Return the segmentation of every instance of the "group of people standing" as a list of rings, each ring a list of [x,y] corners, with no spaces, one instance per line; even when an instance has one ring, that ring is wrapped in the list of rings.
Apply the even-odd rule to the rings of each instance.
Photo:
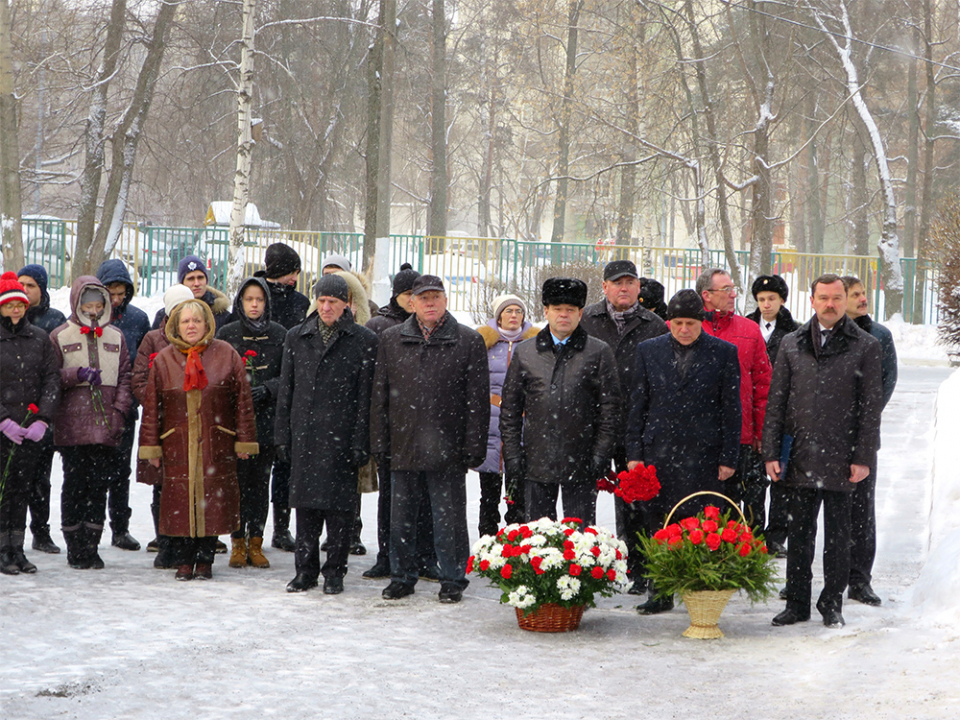
[[[787,556],[786,607],[775,626],[809,619],[817,510],[826,506],[825,588],[817,604],[827,626],[842,625],[841,593],[868,604],[881,603],[870,585],[875,544],[874,495],[880,412],[896,383],[896,358],[889,332],[868,317],[864,288],[858,279],[823,275],[810,288],[815,317],[798,329],[786,308],[787,286],[780,276],[761,276],[751,286],[759,308],[748,319],[735,313],[736,290],[727,271],[711,268],[669,301],[625,259],[604,267],[602,299],[588,306],[586,284],[573,278],[549,278],[541,288],[545,327],[533,327],[525,301],[508,293],[493,300],[490,320],[475,331],[449,313],[443,281],[405,266],[394,276],[390,302],[372,313],[363,280],[342,256],[327,256],[310,300],[295,290],[301,259],[280,242],[267,249],[265,269],[243,282],[233,302],[211,287],[203,261],[186,256],[153,324],[129,303],[134,286],[120,261],[105,262],[97,276],[79,278],[72,286],[70,319],[53,317],[42,268],[30,266],[0,281],[0,339],[3,349],[2,458],[12,457],[0,507],[0,572],[35,572],[22,550],[28,505],[35,549],[58,552],[47,527],[50,462],[55,446],[65,462],[61,525],[71,568],[102,568],[97,549],[109,506],[114,545],[135,551],[140,545],[129,533],[129,478],[139,404],[143,406],[136,479],[154,485],[155,566],[176,568],[176,579],[210,578],[219,536],[231,534],[230,566],[270,567],[262,544],[270,500],[274,511],[274,547],[295,551],[296,575],[286,590],[300,593],[322,584],[325,594],[342,593],[348,555],[366,552],[359,538],[360,491],[379,490],[376,561],[363,577],[391,579],[382,596],[395,600],[412,594],[419,579],[440,581],[440,602],[459,602],[467,583],[466,471],[475,468],[481,476],[479,533],[495,533],[505,492],[508,523],[557,515],[558,499],[566,515],[596,521],[597,478],[643,464],[656,466],[662,492],[649,503],[616,502],[617,533],[624,538],[655,531],[676,502],[700,489],[722,492],[737,502],[772,551]],[[646,584],[641,554],[630,554],[631,593],[650,595],[638,609],[643,615],[668,611],[674,604]],[[290,509],[296,510],[295,539],[289,535]],[[15,452],[25,442],[36,444],[36,452]]]

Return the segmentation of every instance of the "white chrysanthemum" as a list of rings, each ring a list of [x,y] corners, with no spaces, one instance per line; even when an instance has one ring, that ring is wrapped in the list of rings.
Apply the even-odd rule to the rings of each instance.
[[[522,609],[533,605],[536,601],[536,597],[532,594],[527,586],[521,585],[508,595],[508,604]]]
[[[547,538],[541,534],[534,534],[529,538],[523,541],[525,544],[529,544],[533,547],[543,547],[547,542]]]
[[[567,601],[573,599],[579,592],[581,584],[578,578],[570,576],[563,576],[557,580],[557,587],[560,592],[560,596],[562,600]]]

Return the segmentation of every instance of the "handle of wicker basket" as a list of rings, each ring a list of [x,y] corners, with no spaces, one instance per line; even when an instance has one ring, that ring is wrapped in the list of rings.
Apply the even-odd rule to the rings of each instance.
[[[743,525],[747,525],[745,517],[738,504],[725,495],[714,491],[698,491],[687,496],[679,501],[671,510],[664,523],[664,529],[668,526],[673,515],[680,506],[687,501],[693,498],[704,495],[711,495],[716,496],[726,501],[733,506],[741,518]]]

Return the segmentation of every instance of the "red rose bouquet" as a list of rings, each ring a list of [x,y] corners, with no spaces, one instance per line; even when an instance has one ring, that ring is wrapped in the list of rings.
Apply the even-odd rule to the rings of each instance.
[[[597,481],[598,490],[609,492],[622,499],[627,503],[632,503],[637,501],[646,502],[656,497],[659,493],[661,487],[656,474],[656,468],[652,465],[646,465],[639,464],[633,470],[623,471],[616,475],[611,474]]]
[[[744,591],[753,603],[769,598],[776,591],[778,570],[774,557],[768,554],[762,537],[756,536],[747,525],[730,518],[730,511],[722,515],[716,506],[708,506],[701,513],[669,524],[649,537],[640,537],[640,549],[644,553],[647,570],[645,576],[652,581],[661,596],[682,595],[689,592],[737,589]]]

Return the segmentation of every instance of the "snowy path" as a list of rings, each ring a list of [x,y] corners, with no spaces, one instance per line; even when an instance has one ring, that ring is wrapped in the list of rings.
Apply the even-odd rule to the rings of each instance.
[[[847,603],[845,630],[829,632],[816,621],[778,630],[769,625],[782,603],[754,606],[736,596],[720,622],[728,637],[712,643],[681,638],[687,623],[684,608],[651,619],[636,616],[633,596],[610,598],[585,616],[580,632],[557,636],[526,633],[517,628],[512,609],[498,604],[496,591],[474,580],[460,606],[439,605],[434,584],[420,583],[413,598],[393,604],[379,599],[384,582],[361,581],[358,574],[372,564],[372,556],[352,559],[343,596],[287,595],[283,586],[293,575],[293,555],[268,550],[273,567],[265,571],[229,569],[221,555],[212,582],[174,583],[171,572],[151,569],[152,556],[102,547],[106,571],[69,571],[63,557],[27,553],[41,570],[36,576],[0,577],[0,718],[162,719],[281,718],[676,718],[710,714],[775,720],[791,718],[960,718],[956,671],[960,655],[960,627],[933,627],[917,618],[909,604],[909,588],[919,574],[926,551],[927,476],[933,400],[949,369],[901,366],[901,383],[884,417],[878,498],[880,539],[874,586],[885,601],[880,610]],[[134,536],[149,540],[149,488],[133,488]],[[374,548],[376,503],[371,495],[364,500],[364,541]],[[599,511],[599,524],[613,525],[612,505],[606,496]],[[477,478],[471,475],[471,525],[476,526]]]

